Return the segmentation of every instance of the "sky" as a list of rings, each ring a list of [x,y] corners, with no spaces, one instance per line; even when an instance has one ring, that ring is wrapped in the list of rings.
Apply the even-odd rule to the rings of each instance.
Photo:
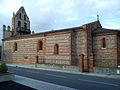
[[[0,44],[1,46],[2,32],[2,26],[4,25],[8,26],[9,25],[11,26],[13,12],[15,12],[16,13],[21,6],[25,6],[24,7],[28,16],[30,20],[30,25],[31,31],[33,31],[36,33],[42,32],[59,29],[69,28],[74,27],[81,26],[84,24],[98,20],[97,19],[97,15],[99,15],[99,19],[101,23],[104,28],[116,29],[120,29],[120,0],[0,0]]]

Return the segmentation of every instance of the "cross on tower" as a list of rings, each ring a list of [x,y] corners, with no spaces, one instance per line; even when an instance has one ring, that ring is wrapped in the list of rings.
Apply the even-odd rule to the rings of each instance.
[[[97,19],[99,22],[99,15],[97,15]]]

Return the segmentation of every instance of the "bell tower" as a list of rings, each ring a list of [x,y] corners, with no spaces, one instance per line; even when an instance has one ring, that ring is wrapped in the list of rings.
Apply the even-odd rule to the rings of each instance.
[[[21,35],[30,34],[31,33],[30,28],[30,24],[29,17],[27,15],[25,10],[23,6],[21,7],[20,8],[15,15],[15,13],[13,13],[12,22],[12,36]]]

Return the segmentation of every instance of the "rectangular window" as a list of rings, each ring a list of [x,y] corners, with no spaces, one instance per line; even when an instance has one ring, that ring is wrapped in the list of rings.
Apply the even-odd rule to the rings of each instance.
[[[14,44],[14,51],[17,51],[18,50],[18,46],[16,42]]]
[[[57,43],[54,47],[54,54],[58,55],[59,53],[59,45]]]
[[[24,15],[24,20],[26,20],[26,15]]]
[[[102,48],[106,48],[106,39],[104,37],[102,40]]]
[[[21,20],[21,14],[20,12],[19,17]]]
[[[43,41],[39,40],[38,43],[38,51],[41,50],[43,50]]]

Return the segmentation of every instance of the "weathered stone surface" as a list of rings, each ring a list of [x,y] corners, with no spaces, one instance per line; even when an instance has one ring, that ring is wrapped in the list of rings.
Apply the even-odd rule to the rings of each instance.
[[[79,67],[77,66],[69,66],[65,65],[63,66],[59,65],[58,67],[58,65],[54,65],[53,63],[53,65],[47,64],[37,64],[37,67],[49,69],[57,69],[64,70],[75,71],[79,71]]]
[[[6,73],[0,74],[0,82],[11,81],[15,79],[15,73],[12,73],[8,72]]]
[[[117,49],[116,45],[117,45],[116,41],[116,37],[118,36],[114,35],[110,35],[104,36],[106,35],[100,35],[102,36],[98,36],[94,37],[93,41],[94,39],[93,45],[95,46],[93,47],[94,53],[94,62],[95,66],[104,67],[117,67]],[[106,48],[102,48],[102,38],[106,38]]]
[[[104,67],[94,67],[94,73],[100,73],[113,74],[120,74],[119,71],[120,73],[120,68],[116,68]]]

